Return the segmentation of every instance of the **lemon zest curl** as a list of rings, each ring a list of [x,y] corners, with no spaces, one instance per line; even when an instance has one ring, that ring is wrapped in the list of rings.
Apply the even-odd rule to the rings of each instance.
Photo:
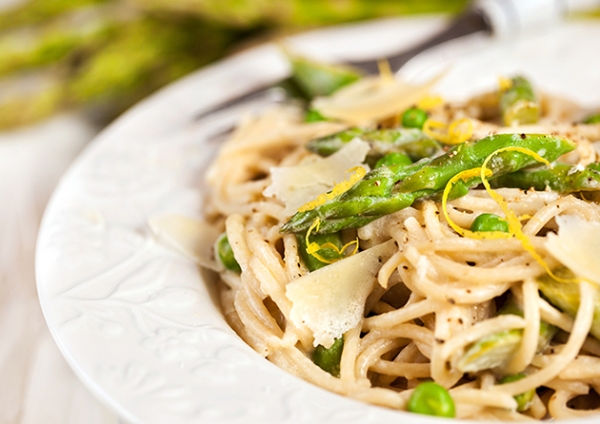
[[[473,126],[472,121],[468,118],[461,118],[454,121],[449,125],[439,121],[428,119],[423,126],[423,132],[428,136],[445,144],[452,145],[460,144],[470,139],[473,134]]]
[[[421,109],[426,110],[430,110],[442,105],[444,103],[444,99],[441,96],[425,95],[418,101],[416,106]]]
[[[320,226],[320,221],[317,217],[306,233],[305,239],[307,248],[306,249],[307,253],[319,260],[321,262],[329,264],[336,262],[346,257],[351,256],[357,253],[359,245],[358,238],[345,244],[340,249],[334,244],[330,242],[324,243],[320,245],[315,242],[311,242],[309,238],[311,233],[318,230]],[[340,257],[338,258],[325,258],[318,253],[318,251],[326,248],[334,250]],[[354,249],[349,254],[345,254],[346,250],[352,246],[354,244]]]
[[[299,208],[297,212],[303,212],[311,210],[342,194],[347,191],[356,183],[366,175],[366,169],[361,166],[356,166],[345,172],[351,173],[350,177],[346,180],[339,183],[334,186],[331,191],[321,194],[315,199],[306,203]]]
[[[559,277],[553,273],[548,264],[536,250],[528,236],[522,230],[521,219],[526,217],[518,217],[508,204],[504,197],[491,188],[489,181],[489,177],[493,176],[493,172],[487,167],[493,157],[500,153],[508,151],[516,151],[531,156],[537,161],[551,167],[551,163],[543,157],[529,149],[516,146],[510,146],[496,150],[485,159],[481,167],[469,169],[461,172],[456,175],[449,181],[444,190],[442,197],[442,209],[445,217],[448,223],[456,232],[464,237],[479,239],[498,239],[515,237],[520,242],[522,246],[542,267],[552,278],[560,282],[569,283],[579,282],[579,279],[566,279]],[[463,228],[457,225],[450,217],[447,208],[448,198],[453,184],[460,180],[465,181],[476,176],[479,175],[484,186],[489,195],[499,206],[503,212],[509,228],[508,233],[495,231],[487,232],[474,232]]]
[[[511,79],[501,76],[498,79],[499,92],[504,92],[512,88],[513,83]]]

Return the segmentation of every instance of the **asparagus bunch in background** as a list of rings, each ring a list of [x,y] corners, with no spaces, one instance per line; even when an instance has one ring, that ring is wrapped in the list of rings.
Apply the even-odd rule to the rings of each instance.
[[[85,108],[101,123],[105,124],[125,109],[162,86],[224,55],[233,44],[250,33],[249,29],[229,27],[220,23],[205,21],[198,17],[179,14],[150,12],[126,0],[35,0],[23,4],[20,8],[4,11],[0,16],[0,129],[27,124],[62,110]]]
[[[0,12],[0,130],[32,122],[62,110],[86,108],[103,125],[126,108],[165,84],[225,55],[250,36],[272,35],[313,26],[408,13],[437,12],[459,12],[467,0],[413,0],[402,2],[391,0],[349,0],[342,3],[335,0],[293,0],[282,2],[275,0],[246,1],[232,0],[29,0],[14,8]]]
[[[266,25],[282,28],[300,28],[310,26],[318,26],[388,16],[396,16],[408,14],[437,13],[458,13],[468,4],[468,0],[347,0],[341,1],[335,0],[198,0],[132,0],[148,9],[176,11],[194,14],[229,25],[244,27],[259,25]]]

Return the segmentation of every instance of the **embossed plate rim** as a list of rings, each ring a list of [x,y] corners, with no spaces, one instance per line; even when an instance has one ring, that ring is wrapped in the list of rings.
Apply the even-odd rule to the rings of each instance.
[[[407,422],[433,423],[440,421],[363,404],[322,390],[285,373],[256,354],[231,331],[214,304],[194,264],[154,242],[143,223],[150,214],[172,211],[194,215],[199,213],[197,178],[208,162],[207,151],[217,147],[205,139],[219,129],[220,122],[195,123],[192,116],[215,104],[281,78],[288,70],[276,46],[268,44],[237,55],[198,72],[170,86],[139,104],[99,135],[66,173],[50,202],[41,227],[37,252],[36,271],[41,304],[52,334],[69,364],[92,392],[129,422],[142,424],[208,422],[219,424],[254,422],[295,424],[307,422],[374,423],[386,419],[403,419]],[[377,45],[382,53],[393,50],[395,37],[408,44],[418,31],[433,31],[441,25],[441,18],[387,20],[321,30],[294,37],[290,42],[298,50],[319,57],[357,57]],[[410,63],[402,73],[417,78],[422,67],[443,67],[457,58],[470,58],[489,42],[475,39],[438,48],[436,56],[427,55]],[[579,25],[565,31],[578,34]],[[534,74],[539,71],[534,65],[527,70]],[[552,86],[552,77],[542,81]],[[456,80],[460,75],[449,75]]]

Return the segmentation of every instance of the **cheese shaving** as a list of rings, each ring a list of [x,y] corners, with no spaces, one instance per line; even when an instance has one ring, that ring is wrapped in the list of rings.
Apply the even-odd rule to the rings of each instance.
[[[600,284],[600,262],[598,259],[600,256],[600,223],[588,221],[578,216],[572,215],[562,215],[555,218],[559,227],[558,234],[548,234],[545,246],[548,252],[577,275],[591,282]]]
[[[219,235],[219,231],[214,227],[201,220],[181,215],[169,213],[150,217],[147,222],[148,227],[159,242],[183,254],[196,262],[202,266],[217,271],[221,271],[223,266],[214,259],[213,246]]]
[[[358,166],[346,171],[350,176],[348,179],[337,184],[329,192],[320,194],[315,200],[308,202],[299,208],[298,211],[301,212],[311,210],[342,194],[347,191],[356,183],[362,179],[366,174],[366,169],[362,166]]]
[[[282,167],[274,167],[270,170],[272,178],[271,183],[262,193],[267,197],[275,197],[284,203],[285,207],[284,212],[289,217],[304,205],[323,194],[329,192],[346,179],[348,168],[355,170],[349,182],[362,178],[367,171],[366,165],[362,165],[370,148],[368,144],[357,138],[347,144],[337,152],[326,158],[311,156],[312,161],[304,162],[296,166]],[[336,189],[338,191],[349,188],[346,183]]]
[[[286,285],[286,296],[293,303],[289,318],[298,327],[307,326],[314,334],[314,346],[321,345],[328,347],[332,345],[335,339],[341,337],[344,333],[357,325],[363,317],[365,302],[375,283],[377,274],[383,262],[389,258],[397,248],[394,240],[386,242],[312,272]]]
[[[352,125],[361,125],[371,123],[395,116],[416,103],[425,95],[441,77],[440,75],[421,85],[412,85],[394,78],[386,77],[385,73],[381,76],[366,77],[356,83],[341,89],[332,96],[325,98],[318,98],[313,101],[312,107],[318,110],[325,116],[345,122]]]

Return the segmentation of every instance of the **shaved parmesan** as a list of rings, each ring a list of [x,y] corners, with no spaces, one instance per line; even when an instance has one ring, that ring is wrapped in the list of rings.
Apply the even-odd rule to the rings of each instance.
[[[310,162],[288,167],[274,167],[270,169],[272,180],[271,184],[262,193],[267,197],[274,196],[283,202],[285,206],[284,213],[289,216],[296,212],[298,208],[312,200],[318,196],[331,190],[335,185],[348,178],[347,171],[358,166],[366,167],[363,163],[370,148],[369,144],[356,138],[327,158],[316,157]]]
[[[586,280],[600,284],[600,262],[598,259],[600,256],[600,222],[588,221],[576,215],[562,215],[555,218],[559,228],[558,234],[548,234],[545,246],[548,251],[559,261],[580,277],[585,278]]]
[[[366,77],[361,80],[338,91],[330,97],[317,98],[313,103],[312,107],[327,117],[338,119],[353,125],[365,124],[381,120],[400,113],[407,108],[415,104],[428,93],[431,88],[439,79],[441,75],[421,85],[414,85],[403,82],[392,77]]]
[[[395,242],[392,240],[314,271],[288,284],[286,288],[286,295],[292,303],[290,318],[296,326],[306,326],[314,333],[314,346],[321,345],[329,348],[336,338],[341,337],[344,333],[358,324],[363,316],[365,302],[375,283],[377,274],[382,265],[397,249]]]
[[[217,271],[222,270],[222,266],[214,259],[213,246],[220,233],[216,228],[207,224],[203,221],[185,216],[174,214],[164,214],[150,217],[147,223],[151,231],[160,243],[185,255],[202,266]]]

